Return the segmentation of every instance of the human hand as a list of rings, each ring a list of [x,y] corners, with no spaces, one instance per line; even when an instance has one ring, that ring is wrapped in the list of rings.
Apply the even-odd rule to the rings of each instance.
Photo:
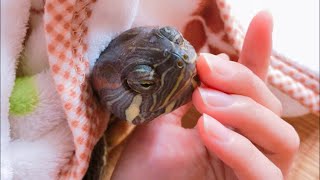
[[[290,166],[299,146],[299,138],[294,128],[279,117],[281,110],[281,104],[269,90],[263,82],[266,78],[267,71],[271,49],[271,42],[272,22],[269,14],[262,12],[257,15],[252,22],[248,31],[240,58],[238,63],[224,60],[219,56],[204,54],[199,57],[197,64],[197,68],[201,81],[205,86],[198,88],[193,95],[193,104],[203,116],[199,120],[195,129],[184,129],[181,125],[181,118],[190,105],[186,105],[171,113],[160,117],[148,124],[139,126],[132,135],[114,171],[113,179],[227,179],[283,179],[288,173]]]

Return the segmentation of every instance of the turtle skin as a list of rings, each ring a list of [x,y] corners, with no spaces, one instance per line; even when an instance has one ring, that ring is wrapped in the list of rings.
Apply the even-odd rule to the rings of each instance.
[[[132,124],[137,125],[148,122],[163,114],[168,113],[185,104],[191,101],[192,93],[200,83],[197,75],[195,62],[197,58],[197,53],[191,44],[186,40],[178,30],[173,27],[167,26],[163,27],[145,26],[130,29],[122,33],[110,42],[107,48],[101,53],[92,70],[91,77],[92,86],[102,106],[112,113],[112,116],[116,119],[122,119]],[[93,151],[89,167],[84,179],[102,179],[103,169],[106,164],[105,160],[107,143],[105,135],[98,142]]]

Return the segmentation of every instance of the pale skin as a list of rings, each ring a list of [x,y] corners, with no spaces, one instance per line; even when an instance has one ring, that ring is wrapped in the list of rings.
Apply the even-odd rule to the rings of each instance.
[[[292,126],[280,118],[282,108],[280,102],[270,91],[265,84],[272,46],[272,17],[266,12],[260,12],[254,18],[249,27],[238,63],[225,60],[226,55],[201,54],[197,62],[197,69],[203,85],[194,91],[192,103],[202,115],[193,129],[184,129],[181,125],[181,118],[191,105],[186,105],[169,114],[162,116],[147,124],[138,127],[132,135],[114,172],[113,179],[172,179],[191,180],[196,179],[229,180],[238,179],[249,180],[253,179],[268,180],[286,179],[294,158],[298,150],[300,141],[296,132]]]

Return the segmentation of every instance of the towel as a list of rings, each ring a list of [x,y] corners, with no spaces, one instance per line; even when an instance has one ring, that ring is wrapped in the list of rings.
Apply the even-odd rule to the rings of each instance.
[[[165,0],[161,1],[151,0],[48,0],[44,1],[43,18],[45,53],[54,82],[56,89],[59,94],[69,127],[72,133],[75,150],[69,161],[59,172],[60,179],[81,179],[86,172],[92,150],[106,128],[108,124],[110,113],[98,106],[98,101],[93,95],[88,79],[91,69],[102,50],[106,47],[110,41],[120,33],[132,27],[148,25],[171,25],[177,27],[194,46],[197,52],[209,52],[214,54],[227,53],[232,60],[237,61],[242,46],[245,30],[238,22],[232,8],[226,0]],[[308,112],[319,113],[319,78],[317,73],[310,72],[306,67],[296,63],[274,49],[271,59],[271,64],[267,81],[269,86],[286,105],[284,110],[292,110],[284,113],[289,117],[291,112],[302,111],[298,115]],[[7,42],[5,47],[0,48],[7,53],[1,56],[1,62],[4,56],[6,64],[1,65],[1,80],[3,80],[3,73],[7,73],[7,78],[1,82],[1,97],[4,102],[5,106],[1,105],[2,112],[8,112],[9,105],[7,100],[12,90],[15,74],[15,63],[22,48],[23,39],[26,33],[25,29],[28,19],[30,5],[26,0],[25,4],[13,0],[1,1],[1,29],[1,42]],[[10,139],[9,134],[8,113],[1,113],[1,132],[5,134],[6,140],[0,139],[6,144]],[[20,8],[18,12],[2,8],[16,5],[18,3]],[[9,16],[17,24],[10,23]],[[10,38],[18,40],[12,44]],[[15,29],[20,29],[19,33],[15,33]],[[10,168],[10,161],[6,164]],[[5,28],[3,23],[8,23]]]

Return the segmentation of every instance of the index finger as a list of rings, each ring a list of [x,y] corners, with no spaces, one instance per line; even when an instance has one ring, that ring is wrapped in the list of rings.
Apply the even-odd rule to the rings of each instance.
[[[197,62],[197,68],[199,76],[202,82],[208,87],[222,91],[229,94],[234,94],[246,96],[251,98],[260,104],[264,106],[272,111],[278,115],[280,115],[282,110],[282,106],[280,102],[273,94],[268,88],[264,82],[257,76],[253,72],[243,65],[232,61],[227,61],[220,58],[211,54],[201,54]]]

